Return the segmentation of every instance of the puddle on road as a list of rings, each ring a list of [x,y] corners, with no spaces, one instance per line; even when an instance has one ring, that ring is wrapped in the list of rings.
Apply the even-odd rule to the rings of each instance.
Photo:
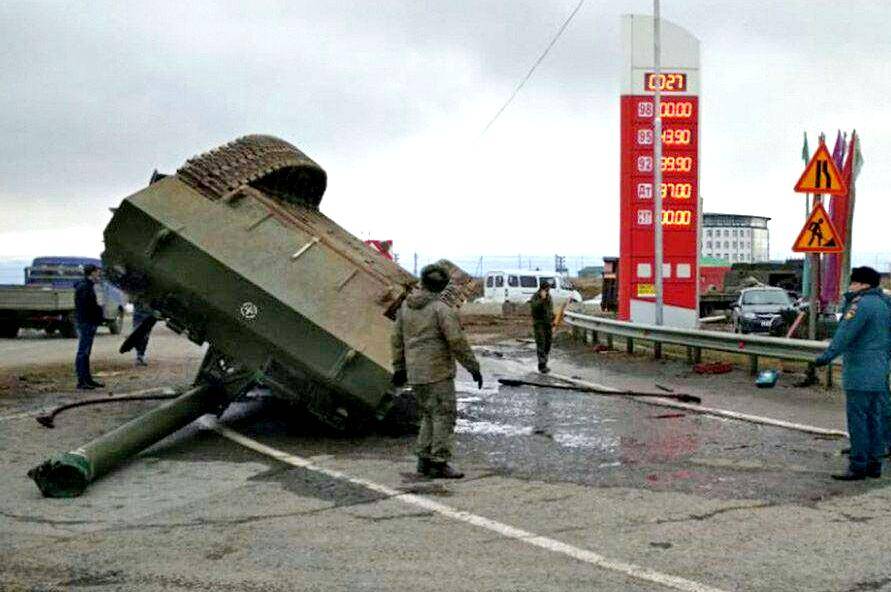
[[[533,427],[511,425],[486,421],[472,421],[467,419],[459,418],[456,423],[455,432],[458,433],[486,435],[515,436],[527,436],[533,433]]]
[[[828,474],[841,468],[835,453],[839,444],[789,430],[731,421],[698,414],[670,413],[633,401],[564,390],[527,386],[477,389],[474,383],[462,382],[459,386],[458,455],[518,478],[565,481],[600,486],[613,486],[702,493],[717,497],[766,499],[809,503],[814,499],[850,493],[828,480]],[[502,375],[544,383],[548,378],[532,373],[506,355],[488,379],[494,385]]]

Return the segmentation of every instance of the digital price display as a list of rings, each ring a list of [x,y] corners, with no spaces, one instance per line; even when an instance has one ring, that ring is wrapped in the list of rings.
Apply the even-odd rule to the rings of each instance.
[[[657,77],[652,71],[645,73],[645,80],[644,84],[647,91],[654,91],[658,88],[661,92],[682,92],[687,90],[687,74],[678,72],[662,73]]]
[[[689,226],[694,223],[693,211],[686,209],[673,209],[669,208],[662,211],[662,223],[664,227],[684,227]],[[653,211],[649,209],[641,209],[637,210],[636,223],[640,226],[650,226],[653,222]]]
[[[663,150],[676,148],[693,150],[697,148],[696,142],[697,138],[695,127],[687,123],[674,121],[670,123],[663,122],[662,140]],[[655,135],[651,123],[640,123],[635,126],[633,137],[637,148],[645,148],[651,153]]]
[[[666,325],[694,328],[698,322],[699,259],[699,215],[701,206],[699,192],[699,66],[698,41],[682,29],[663,20],[663,25],[674,28],[672,39],[685,39],[674,47],[668,42],[663,48],[664,61],[675,67],[656,76],[652,69],[652,54],[652,17],[629,15],[624,17],[625,69],[621,102],[621,205],[619,287],[619,319],[651,324],[655,318],[655,230],[654,199],[658,190],[662,200],[661,226],[663,230],[662,282],[663,318]],[[660,104],[662,155],[661,159],[662,183],[657,189],[654,185],[654,116],[656,111],[653,93],[658,89],[662,94]]]
[[[663,120],[693,120],[698,118],[696,106],[696,101],[689,98],[680,99],[678,98],[666,97],[660,103],[660,113]],[[636,106],[636,114],[638,119],[652,119],[655,111],[654,103],[651,99],[638,102]]]
[[[667,199],[688,200],[691,198],[694,192],[694,183],[690,182],[663,182],[661,185],[661,193],[663,200]],[[653,198],[653,186],[652,182],[637,182],[636,188],[638,200],[649,200]]]
[[[664,155],[661,161],[661,170],[665,173],[673,172],[686,173],[691,172],[694,166],[695,157],[686,155]],[[651,173],[653,170],[653,159],[652,155],[646,154],[641,154],[636,157],[636,168],[638,173]]]
[[[685,210],[663,209],[662,216],[662,224],[665,226],[690,226],[693,221],[693,216],[691,210]]]

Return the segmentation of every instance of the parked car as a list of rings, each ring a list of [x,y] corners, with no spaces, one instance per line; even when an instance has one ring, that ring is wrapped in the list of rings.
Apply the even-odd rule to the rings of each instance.
[[[777,326],[785,324],[784,312],[793,309],[793,303],[785,289],[764,286],[743,289],[740,293],[738,299],[731,307],[731,318],[734,330],[738,333],[780,333]]]
[[[487,271],[485,278],[484,297],[489,300],[497,302],[509,302],[519,304],[527,302],[545,281],[551,285],[551,297],[554,302],[565,302],[568,298],[580,303],[582,299],[580,294],[567,279],[554,272],[548,272],[524,270]]]

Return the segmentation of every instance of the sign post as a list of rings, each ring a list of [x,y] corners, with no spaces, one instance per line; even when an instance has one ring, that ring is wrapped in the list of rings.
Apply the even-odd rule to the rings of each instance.
[[[664,260],[663,245],[663,229],[662,224],[656,223],[654,227],[655,291],[655,324],[661,326],[663,322],[663,264]],[[656,84],[654,95],[654,138],[653,159],[654,163],[662,163],[662,129],[661,106],[661,84]],[[659,0],[654,0],[654,19],[653,23],[654,55],[654,76],[657,81],[661,78],[661,54],[660,41],[661,37],[660,22],[660,5]],[[654,197],[654,220],[662,220],[663,204],[662,191],[656,191]],[[662,184],[662,166],[654,166],[654,187],[661,188]],[[656,343],[657,348],[656,356],[661,358],[661,343]]]
[[[837,195],[844,195],[848,192],[845,180],[838,170],[821,136],[819,146],[795,186],[794,191],[801,193],[814,193],[814,208],[793,246],[793,251],[807,253],[811,261],[811,287],[809,297],[809,309],[808,338],[812,340],[816,339],[820,284],[821,284],[820,253],[835,253],[842,252],[844,248],[839,234],[832,224],[831,219],[822,204],[822,194]]]
[[[636,322],[690,328],[698,326],[699,232],[700,207],[698,163],[699,159],[698,126],[700,71],[699,66],[699,41],[683,28],[658,18],[659,2],[654,0],[654,15],[625,15],[622,20],[624,62],[621,103],[621,204],[619,288],[619,318]]]

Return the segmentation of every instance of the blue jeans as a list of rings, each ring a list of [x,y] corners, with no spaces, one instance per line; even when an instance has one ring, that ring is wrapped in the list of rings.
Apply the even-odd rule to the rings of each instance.
[[[89,323],[78,323],[78,347],[75,362],[78,385],[90,384],[93,380],[90,369],[90,357],[95,334],[97,330],[97,326]]]
[[[882,456],[886,449],[885,424],[885,412],[886,408],[885,399],[888,395],[885,391],[846,390],[847,423],[851,446],[849,461],[851,472],[861,473],[881,467]]]
[[[883,395],[881,400],[883,409],[883,426],[885,430],[885,436],[886,446],[889,452],[891,452],[891,396],[889,396],[889,392],[886,391]]]

